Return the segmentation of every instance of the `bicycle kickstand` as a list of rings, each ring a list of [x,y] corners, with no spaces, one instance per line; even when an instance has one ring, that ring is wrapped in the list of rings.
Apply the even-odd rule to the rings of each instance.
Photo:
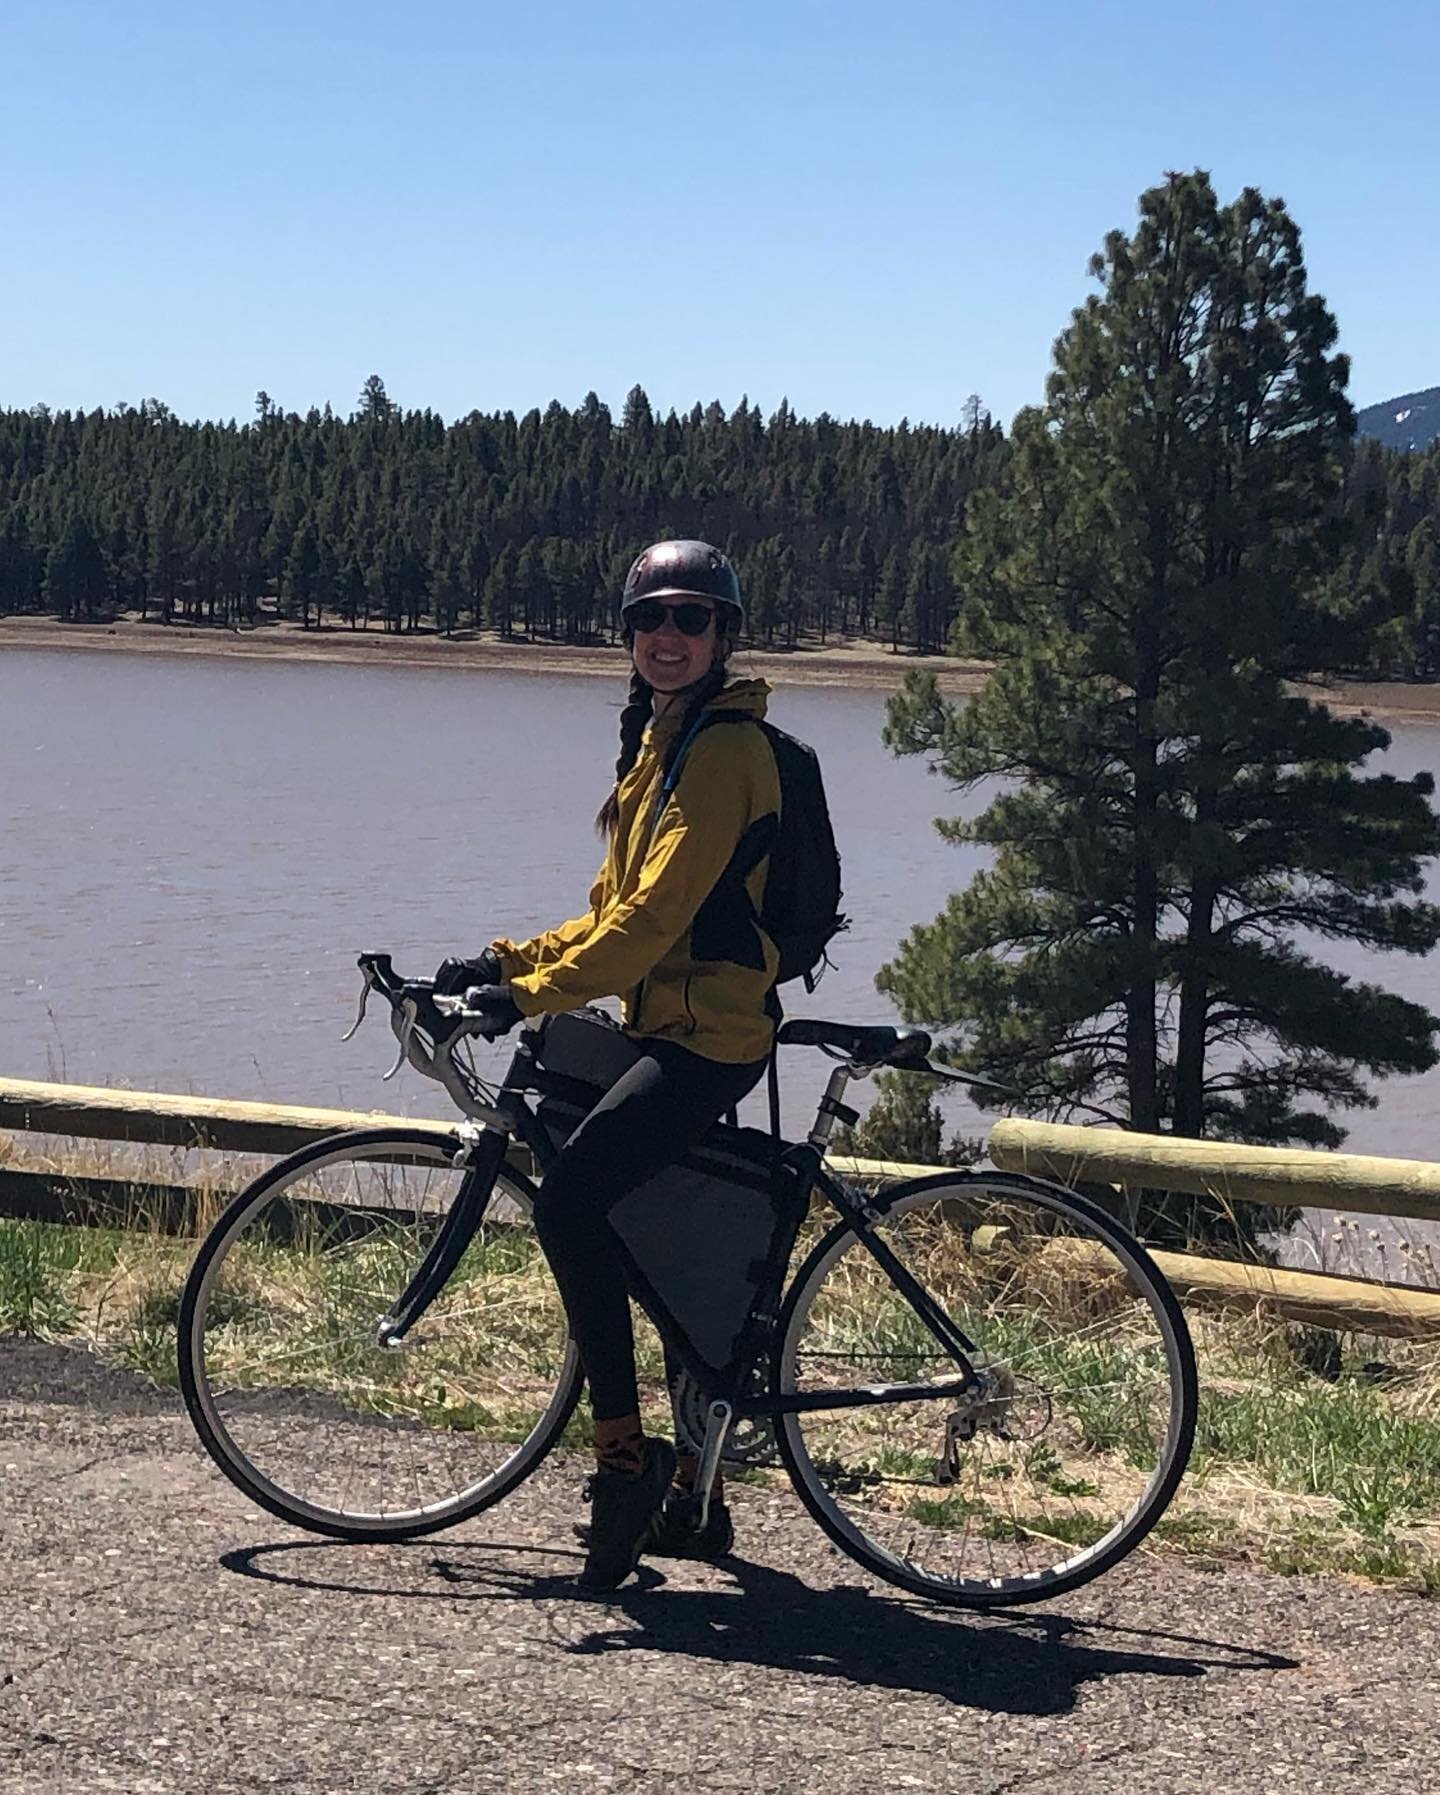
[[[733,1416],[732,1404],[718,1399],[708,1407],[706,1433],[695,1478],[694,1493],[700,1500],[699,1528],[703,1529],[708,1521],[712,1490]]]

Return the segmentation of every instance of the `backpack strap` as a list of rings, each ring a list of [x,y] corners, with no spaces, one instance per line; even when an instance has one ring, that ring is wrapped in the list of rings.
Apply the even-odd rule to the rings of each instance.
[[[652,841],[665,807],[678,784],[685,758],[691,744],[703,725],[705,717],[703,712],[683,738],[672,763],[663,780],[656,798],[650,825],[650,837]]]
[[[772,1042],[767,1069],[767,1077],[771,1135],[777,1142],[781,1140],[778,1068],[778,1034],[776,1040]]]
[[[697,735],[712,723],[741,721],[759,724],[759,720],[753,717],[747,712],[736,710],[704,710],[683,738],[657,795],[650,826],[650,835],[652,840],[664,809],[677,786],[686,756]]]

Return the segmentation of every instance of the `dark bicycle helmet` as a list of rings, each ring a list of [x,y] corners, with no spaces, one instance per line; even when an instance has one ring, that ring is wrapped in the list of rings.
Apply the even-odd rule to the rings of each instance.
[[[622,622],[629,608],[645,599],[690,595],[708,597],[731,612],[731,634],[744,627],[745,615],[738,578],[729,558],[708,543],[691,539],[659,541],[642,551],[633,564],[626,579],[621,601]]]

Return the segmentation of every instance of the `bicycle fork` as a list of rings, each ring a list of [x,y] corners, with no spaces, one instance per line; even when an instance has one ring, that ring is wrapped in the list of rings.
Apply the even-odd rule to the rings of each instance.
[[[469,1154],[468,1168],[448,1213],[414,1276],[375,1327],[376,1345],[396,1350],[446,1284],[483,1221],[508,1144],[509,1136],[495,1129],[484,1129],[474,1145],[463,1150]]]

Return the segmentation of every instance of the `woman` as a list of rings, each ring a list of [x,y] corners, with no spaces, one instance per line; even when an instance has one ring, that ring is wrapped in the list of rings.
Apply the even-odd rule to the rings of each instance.
[[[521,943],[500,939],[475,961],[446,960],[436,975],[440,990],[486,987],[475,999],[503,1030],[526,1016],[570,1010],[608,995],[623,997],[623,1023],[643,1054],[577,1128],[542,1181],[535,1219],[587,1374],[597,1463],[582,1585],[614,1589],[636,1565],[642,1546],[718,1557],[734,1542],[726,1506],[713,1498],[704,1535],[697,1533],[689,1488],[696,1466],[641,1430],[627,1284],[607,1215],[618,1199],[687,1152],[757,1083],[773,1045],[776,948],[759,925],[771,844],[778,828],[780,789],[774,756],[762,730],[746,726],[742,717],[763,718],[769,687],[755,679],[727,683],[726,665],[744,617],[738,581],[727,558],[702,541],[670,541],[645,549],[627,575],[620,611],[633,668],[613,791],[596,819],[608,849],[585,915]],[[694,728],[709,707],[744,714],[736,723]],[[661,789],[679,761],[672,791]]]

